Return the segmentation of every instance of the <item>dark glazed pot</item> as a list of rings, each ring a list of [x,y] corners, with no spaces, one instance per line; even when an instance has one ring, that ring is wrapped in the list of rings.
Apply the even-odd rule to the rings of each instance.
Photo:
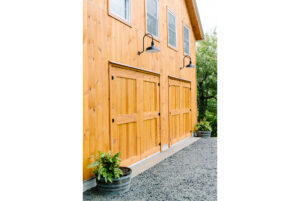
[[[119,178],[117,179],[113,179],[112,183],[109,182],[105,183],[105,179],[102,177],[101,176],[100,180],[96,179],[97,185],[97,189],[103,194],[110,194],[110,195],[123,193],[129,191],[130,187],[130,186],[132,171],[130,168],[126,167],[120,167],[124,174]]]
[[[211,136],[211,131],[196,131],[197,137],[208,138],[212,137]]]

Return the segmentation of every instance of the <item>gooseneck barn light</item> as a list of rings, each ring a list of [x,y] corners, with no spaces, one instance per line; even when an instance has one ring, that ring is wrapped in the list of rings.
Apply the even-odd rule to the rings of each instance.
[[[187,55],[185,57],[184,55],[183,62],[183,67],[180,67],[180,69],[181,71],[184,67],[189,68],[193,68],[196,66],[194,65],[193,65],[191,61],[191,57]],[[189,64],[185,66],[185,59],[187,56],[190,60]]]
[[[154,45],[154,41],[153,36],[149,33],[148,33],[144,35],[143,40],[143,49],[140,53],[140,51],[138,51],[138,55],[142,54],[144,51],[144,40],[147,35],[149,35],[152,39],[151,46],[150,46],[146,48],[146,52],[151,53],[155,53],[160,51],[160,49],[156,46]]]

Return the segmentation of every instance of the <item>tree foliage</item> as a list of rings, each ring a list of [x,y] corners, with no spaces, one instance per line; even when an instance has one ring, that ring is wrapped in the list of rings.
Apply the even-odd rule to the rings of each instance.
[[[198,122],[204,119],[204,118],[208,120],[211,124],[212,128],[212,135],[217,137],[217,35],[215,30],[213,33],[209,33],[205,34],[205,40],[197,44],[196,58],[197,82],[197,95],[198,117]]]

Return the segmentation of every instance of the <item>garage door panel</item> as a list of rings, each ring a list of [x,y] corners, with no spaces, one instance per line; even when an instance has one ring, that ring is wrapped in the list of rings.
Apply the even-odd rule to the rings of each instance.
[[[137,114],[135,113],[133,114],[124,114],[118,115],[118,117],[116,119],[116,123],[118,124],[122,124],[126,123],[135,122],[137,121]]]
[[[184,113],[183,116],[183,120],[184,134],[186,134],[190,132],[191,121],[190,120],[190,113]]]
[[[191,109],[189,108],[184,108],[179,112],[182,113],[189,113]]]
[[[171,101],[170,107],[171,110],[180,109],[180,86],[177,86],[173,85],[171,86],[170,87],[170,97],[172,97],[170,101]]]
[[[180,82],[180,86],[184,87],[189,88],[191,87],[191,83],[186,81],[178,81]]]
[[[133,79],[143,79],[143,74],[135,71],[131,71],[129,70],[116,67],[111,67],[110,71],[111,75],[121,77]]]
[[[191,107],[190,102],[191,101],[190,98],[190,88],[188,87],[183,87],[183,97],[182,95],[183,99],[183,108],[189,108]]]
[[[181,111],[179,110],[173,110],[168,113],[171,115],[177,115],[181,113]]]
[[[156,118],[154,119],[145,120],[143,124],[144,130],[144,134],[143,136],[145,137],[143,141],[144,143],[144,148],[143,152],[144,152],[153,148],[157,146],[158,146],[158,141],[157,124],[157,120]]]
[[[170,87],[172,85],[178,86],[181,86],[181,81],[174,79],[169,79],[169,83]]]
[[[154,111],[156,112],[145,112],[143,116],[144,116],[144,120],[152,119],[157,118],[158,118],[158,111]]]
[[[191,127],[191,98],[190,83],[185,81],[177,80],[169,78],[169,131],[170,143],[171,145],[181,140],[190,135]]]
[[[159,122],[160,124],[159,109],[159,77],[157,76],[111,66],[110,71],[110,91],[111,123],[111,148],[114,153],[121,152],[120,158],[122,159],[121,164],[126,166],[136,162],[147,156],[160,150],[159,142],[160,142],[160,130]]]
[[[117,90],[115,91],[116,95],[117,103],[117,113],[120,114],[127,114],[136,113],[137,111],[137,87],[136,80],[134,79],[125,78],[121,77],[117,77],[115,83],[116,81],[117,86]],[[130,93],[130,97],[129,95]]]
[[[143,123],[144,126],[142,127],[144,128],[142,136],[143,136],[143,138],[141,144],[141,157],[144,158],[149,156],[159,151],[160,151],[160,146],[158,145],[160,140],[158,133],[158,128],[157,119],[148,119],[150,120],[145,120]]]
[[[130,124],[120,124],[122,125],[118,125],[118,132],[119,136],[118,137],[119,141],[118,145],[119,143],[119,151],[121,152],[120,157],[121,157],[123,161],[124,160],[128,159],[127,154],[127,145],[129,144],[127,140],[127,135],[130,134],[126,131],[128,131],[128,125]]]
[[[173,97],[169,100],[170,104],[170,109],[173,110],[176,108],[176,103],[175,96],[176,98],[175,93],[176,93],[175,90],[176,92],[175,86],[170,86],[169,90],[170,96],[171,97]]]
[[[156,82],[143,81],[143,102],[144,112],[149,112],[158,111],[157,91],[157,87],[158,87]]]
[[[118,139],[119,139],[116,144],[119,152],[120,151],[121,152],[120,157],[124,160],[137,155],[137,131],[136,124],[135,122],[133,123],[122,124],[118,125]]]
[[[176,138],[180,136],[180,114],[176,114],[178,115],[173,115],[171,118],[172,126],[171,124],[172,130],[172,138]]]
[[[158,81],[157,77],[151,77],[154,79],[150,79],[150,75],[146,75],[144,76],[148,79],[143,81],[143,132],[141,136],[141,151],[142,157],[146,157],[151,154],[157,152],[159,149],[160,134],[159,131],[159,90]]]
[[[137,155],[137,123],[135,122],[130,122],[128,123],[118,124],[115,132],[112,132],[112,152],[114,153],[121,152],[120,158],[124,161],[132,157]]]
[[[126,163],[129,161],[136,160],[138,155],[137,124],[138,119],[137,116],[137,79],[131,74],[127,78],[124,73],[124,72],[120,75],[116,69],[112,68],[111,75],[110,87],[111,119],[111,149],[113,153],[121,152],[120,157],[122,160],[122,164]]]
[[[159,82],[159,77],[158,76],[154,76],[149,74],[142,74],[143,77],[141,78],[145,81],[152,82],[157,82],[155,83]]]

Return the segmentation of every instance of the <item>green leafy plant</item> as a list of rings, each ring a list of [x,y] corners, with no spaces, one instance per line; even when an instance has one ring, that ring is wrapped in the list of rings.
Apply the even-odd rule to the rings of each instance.
[[[198,118],[197,116],[198,123],[202,119],[206,118],[210,122],[212,127],[212,131],[211,135],[217,137],[217,100],[218,96],[217,93],[218,89],[217,84],[217,63],[218,65],[217,58],[217,34],[216,29],[205,34],[205,40],[197,43],[196,50],[196,60],[197,82],[197,106]]]
[[[120,154],[120,152],[119,152],[112,156],[110,151],[107,153],[103,153],[100,151],[98,151],[98,155],[94,156],[90,156],[90,158],[94,158],[96,160],[87,167],[90,168],[94,168],[93,173],[97,178],[99,181],[102,176],[104,178],[106,183],[108,182],[106,181],[112,182],[113,179],[120,178],[121,175],[123,175],[123,173],[121,169],[119,168],[121,159],[119,158]]]
[[[205,120],[207,119],[204,119],[202,120],[198,123],[196,124],[195,129],[195,130],[200,131],[212,131],[212,127],[211,127],[209,122],[207,121]]]

